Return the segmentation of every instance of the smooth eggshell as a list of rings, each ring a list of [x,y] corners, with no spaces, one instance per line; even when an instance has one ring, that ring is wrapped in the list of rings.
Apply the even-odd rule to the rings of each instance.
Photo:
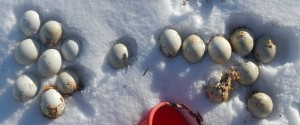
[[[62,94],[70,95],[76,90],[77,90],[79,82],[78,76],[73,72],[71,71],[64,71],[60,73],[57,78],[56,85],[56,86],[60,92],[64,93]]]
[[[40,25],[40,19],[39,15],[36,11],[32,10],[29,10],[25,12],[20,19],[19,25],[20,29],[22,32],[23,33],[27,36],[31,36],[37,33],[39,29]]]
[[[29,100],[32,99],[35,95],[37,91],[38,80],[37,80],[35,76],[29,74],[25,74],[25,75],[20,76],[16,81],[13,86],[13,94],[15,98],[19,101],[20,101],[24,102]]]
[[[62,44],[61,49],[62,55],[65,60],[70,62],[74,60],[78,57],[80,51],[80,47],[77,41],[71,40],[70,39],[65,41]]]
[[[123,44],[122,43],[118,43],[114,45],[110,50],[108,54],[108,61],[110,65],[114,68],[124,68],[128,66],[128,51],[127,47]]]
[[[255,82],[258,77],[259,73],[259,69],[257,65],[250,61],[246,62],[242,62],[242,63],[238,65],[237,70],[238,74],[239,72],[240,79],[239,77],[238,81],[241,85],[245,85],[246,86],[251,85]]]
[[[232,51],[230,44],[223,36],[216,36],[214,37],[210,40],[210,41],[208,45],[208,53],[212,60],[217,63],[219,64],[223,64],[227,62],[230,58],[231,57]]]
[[[37,67],[38,71],[42,76],[47,77],[54,75],[58,73],[61,67],[62,63],[61,56],[59,52],[55,49],[49,49],[47,50],[41,54],[40,58],[39,56]]]
[[[255,45],[254,54],[256,58],[257,59],[261,62],[264,63],[268,63],[272,61],[275,56],[276,52],[276,45],[274,45],[271,38],[267,37],[262,37],[264,38],[261,38],[257,41]]]
[[[158,43],[159,43],[160,49],[165,56],[170,57],[176,56],[180,51],[182,43],[181,38],[177,32],[178,31],[176,31],[172,29],[168,29],[164,31],[160,34],[160,35]]]
[[[251,113],[254,116],[258,118],[265,118],[271,114],[273,108],[273,104],[272,99],[266,94],[261,92],[257,92],[259,93],[256,93],[250,96],[247,101],[247,105],[248,109]]]
[[[63,98],[59,92],[54,89],[50,89],[45,91],[44,91],[42,95],[41,100],[40,106],[42,111],[44,115],[50,118],[56,118],[63,114],[65,107],[65,102]]]
[[[185,39],[183,43],[182,50],[183,55],[188,62],[192,63],[196,63],[200,61],[204,54],[205,50],[205,45],[203,41],[199,36],[195,35],[191,35]]]
[[[243,56],[245,56],[249,54],[252,50],[254,45],[253,37],[252,35],[247,29],[241,28],[242,29],[238,29],[232,34],[231,35],[230,42],[234,51]]]
[[[56,21],[51,20],[47,22],[46,22],[42,27],[40,31],[40,34],[39,35],[41,40],[43,44],[45,44],[49,46],[52,46],[57,45],[62,35],[62,27],[60,23]]]
[[[18,63],[23,65],[27,65],[35,61],[38,57],[40,49],[40,47],[39,43],[34,40],[30,39],[26,39],[24,40],[18,44],[18,45],[15,49],[15,58]]]

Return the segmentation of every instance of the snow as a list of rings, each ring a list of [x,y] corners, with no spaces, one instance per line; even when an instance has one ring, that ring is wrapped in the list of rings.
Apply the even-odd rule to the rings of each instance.
[[[134,125],[139,123],[153,106],[162,101],[167,101],[185,104],[201,113],[207,125],[226,124],[230,125],[251,124],[276,124],[280,125],[285,124],[296,125],[300,124],[299,118],[300,104],[300,85],[298,76],[300,72],[300,37],[299,10],[300,2],[296,0],[253,0],[249,1],[239,0],[197,0],[189,0],[184,6],[182,0],[104,0],[100,1],[92,0],[67,0],[63,1],[59,0],[44,1],[34,0],[1,0],[0,5],[0,56],[0,113],[0,124],[90,124],[113,125]],[[56,20],[62,23],[64,28],[64,35],[62,39],[74,38],[82,43],[82,50],[78,59],[72,63],[64,62],[62,67],[76,70],[84,87],[70,97],[66,97],[66,108],[64,114],[56,119],[49,119],[43,116],[39,106],[39,97],[45,85],[52,85],[55,81],[55,76],[51,78],[42,78],[39,92],[34,99],[24,103],[16,101],[12,94],[12,86],[17,78],[24,73],[30,73],[37,74],[36,62],[28,66],[23,66],[17,63],[14,58],[14,50],[18,43],[27,37],[19,31],[18,22],[23,13],[31,8],[40,14],[42,24],[49,20]],[[214,71],[223,71],[228,67],[244,60],[251,60],[252,56],[242,57],[233,53],[230,62],[224,65],[215,64],[206,54],[198,64],[189,64],[181,54],[173,58],[166,58],[160,52],[157,41],[159,35],[165,28],[172,28],[178,31],[183,39],[192,34],[197,34],[207,43],[213,35],[223,35],[227,38],[233,29],[241,26],[246,27],[251,31],[256,39],[266,35],[273,38],[277,47],[277,54],[275,59],[269,64],[258,63],[260,70],[259,78],[253,86],[247,87],[234,83],[234,89],[228,102],[220,104],[212,103],[200,88],[205,85]],[[267,93],[273,100],[274,106],[272,114],[264,119],[256,119],[248,111],[246,107],[246,99],[254,91],[261,91]],[[123,69],[113,69],[107,63],[106,55],[111,46],[118,41],[123,41],[128,45],[131,52],[130,67]]]

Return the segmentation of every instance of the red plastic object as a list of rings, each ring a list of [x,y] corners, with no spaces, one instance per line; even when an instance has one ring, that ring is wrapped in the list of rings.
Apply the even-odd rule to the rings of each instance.
[[[177,109],[172,107],[171,108],[170,103],[166,102],[162,102],[157,105],[150,111],[148,115],[139,125],[189,125],[187,121],[185,119],[181,114],[181,113],[176,110]]]

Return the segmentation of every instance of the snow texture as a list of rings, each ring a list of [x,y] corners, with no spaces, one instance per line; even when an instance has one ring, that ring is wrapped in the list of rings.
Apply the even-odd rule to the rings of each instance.
[[[300,84],[299,80],[300,68],[300,45],[299,0],[188,0],[184,6],[182,0],[71,0],[0,0],[0,7],[0,73],[0,124],[88,124],[111,125],[136,125],[144,118],[153,106],[162,101],[167,101],[185,104],[201,113],[207,125],[218,125],[222,124],[233,125],[249,124],[270,125],[300,125],[300,95]],[[12,86],[18,77],[25,73],[30,73],[38,75],[36,67],[37,62],[27,66],[19,65],[14,58],[14,50],[19,42],[27,38],[19,29],[19,20],[24,12],[31,9],[37,11],[40,15],[42,25],[49,20],[55,20],[62,23],[64,32],[62,40],[69,38],[77,39],[82,44],[80,56],[73,62],[63,62],[63,69],[67,68],[74,70],[78,73],[82,86],[81,90],[66,98],[66,108],[64,114],[56,119],[49,119],[42,115],[39,104],[40,95],[46,85],[53,85],[56,76],[49,78],[40,78],[39,92],[34,99],[24,103],[16,101],[12,94]],[[253,33],[255,40],[266,35],[272,37],[277,47],[277,54],[274,60],[268,64],[263,64],[256,61],[260,69],[260,76],[253,86],[245,87],[233,82],[234,89],[228,102],[218,104],[211,102],[201,88],[215,71],[222,71],[244,60],[252,60],[253,56],[241,57],[234,53],[228,63],[221,65],[214,63],[206,53],[203,59],[198,64],[191,64],[186,61],[181,54],[173,58],[168,58],[162,55],[158,47],[157,38],[162,31],[168,28],[172,28],[178,31],[183,40],[191,34],[198,34],[206,43],[215,35],[224,35],[227,39],[231,31],[238,27],[246,27]],[[270,116],[264,119],[254,118],[248,111],[246,107],[247,97],[254,91],[261,91],[266,93],[273,99],[274,107]],[[107,62],[107,53],[113,44],[120,41],[127,44],[131,53],[129,67],[124,69],[112,69]],[[38,40],[38,34],[32,37]]]

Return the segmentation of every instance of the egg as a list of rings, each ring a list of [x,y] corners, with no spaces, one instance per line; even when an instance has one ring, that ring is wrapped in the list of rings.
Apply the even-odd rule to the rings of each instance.
[[[161,52],[162,50],[163,55],[167,56],[168,57],[173,57],[177,55],[180,51],[182,43],[181,38],[177,32],[178,31],[176,31],[172,29],[167,29],[161,33],[158,41]]]
[[[23,65],[27,65],[31,63],[32,63],[37,60],[40,50],[40,46],[38,42],[34,40],[30,39],[26,39],[22,41],[21,41],[15,49],[15,58],[18,63]]]
[[[250,61],[245,61],[247,62],[243,62],[238,65],[236,70],[237,70],[238,73],[240,78],[237,81],[242,85],[247,86],[251,85],[255,82],[259,75],[259,69],[257,65]]]
[[[64,93],[62,94],[70,95],[76,90],[77,90],[79,82],[78,76],[73,72],[71,71],[64,71],[60,73],[57,78],[56,82],[56,86],[60,92]]]
[[[227,62],[230,58],[232,53],[232,49],[229,42],[222,36],[217,36],[213,37],[209,42],[208,47],[208,53],[211,59],[215,62],[219,64],[223,64]]]
[[[54,89],[50,89],[46,90],[42,93],[41,98],[40,107],[44,115],[50,118],[56,118],[63,114],[65,107],[65,103],[64,99],[59,92]]]
[[[272,61],[275,56],[276,52],[276,45],[274,45],[271,38],[267,37],[263,37],[261,38],[256,42],[254,50],[254,55],[260,62],[264,63],[268,63]]]
[[[42,42],[44,44],[48,46],[52,46],[57,45],[62,35],[62,27],[61,23],[58,22],[53,20],[49,20],[51,21],[46,22],[41,28],[39,35]]]
[[[199,36],[195,35],[191,35],[189,36],[184,40],[182,48],[182,52],[184,57],[188,62],[192,63],[196,63],[200,61],[204,54],[205,50],[205,45],[203,41]]]
[[[252,50],[254,45],[253,37],[251,33],[246,29],[244,28],[239,28],[241,29],[236,29],[234,33],[232,34],[231,34],[230,38],[230,42],[234,51],[243,56],[245,56],[249,54]]]
[[[267,94],[260,92],[253,94],[248,98],[247,103],[247,107],[249,111],[250,111],[252,115],[258,118],[264,118],[268,117],[271,113],[273,108],[273,103],[271,98]]]
[[[74,60],[78,57],[80,50],[80,46],[79,46],[80,44],[76,41],[69,39],[65,41],[62,44],[61,49],[62,55],[65,60],[70,62]]]
[[[54,75],[58,73],[61,67],[62,63],[61,56],[59,52],[55,49],[49,49],[47,50],[41,54],[38,60],[37,67],[39,74],[45,77],[49,77]]]
[[[31,36],[37,33],[39,29],[40,25],[40,19],[39,15],[36,11],[32,10],[29,10],[25,12],[20,19],[19,23],[19,27],[22,33],[26,35],[27,36]]]
[[[29,100],[33,98],[36,94],[37,90],[38,82],[37,78],[33,75],[29,74],[26,74],[19,77],[18,78],[15,82],[13,86],[13,96],[19,101],[20,101],[24,102]]]
[[[108,54],[108,61],[111,67],[112,66],[114,68],[124,68],[128,66],[128,56],[129,58],[128,53],[129,55],[127,47],[123,44],[122,43],[118,43],[114,45],[110,50]]]

